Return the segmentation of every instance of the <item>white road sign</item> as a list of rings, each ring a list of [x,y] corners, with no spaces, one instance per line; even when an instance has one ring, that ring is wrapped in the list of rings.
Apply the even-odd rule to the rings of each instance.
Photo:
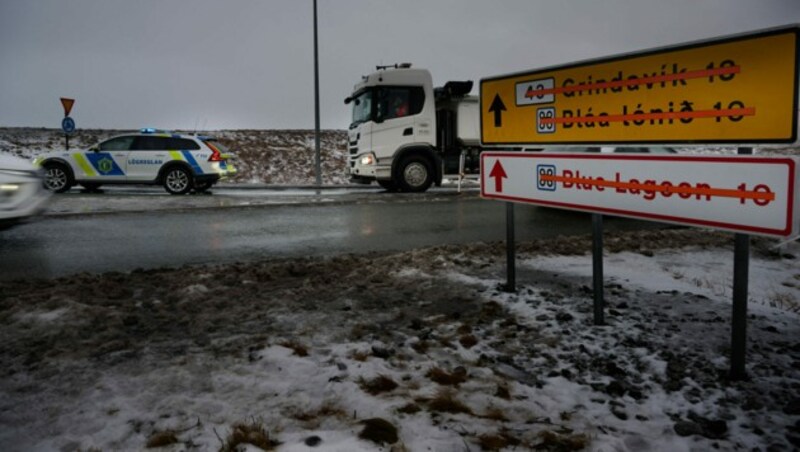
[[[481,164],[481,196],[485,198],[527,203],[560,208],[720,229],[752,234],[795,238],[800,232],[800,221],[797,212],[800,207],[798,164],[799,157],[707,156],[600,155],[555,153],[523,153],[483,152]]]

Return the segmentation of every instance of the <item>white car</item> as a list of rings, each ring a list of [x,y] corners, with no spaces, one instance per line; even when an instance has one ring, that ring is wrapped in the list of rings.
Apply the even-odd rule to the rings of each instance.
[[[95,190],[105,184],[137,184],[162,185],[171,194],[184,194],[192,190],[199,192],[206,190],[219,181],[236,173],[232,163],[232,155],[222,153],[228,151],[212,137],[180,134],[143,128],[140,132],[116,136],[86,150],[63,151],[50,153],[37,158],[34,163],[45,169],[45,186],[53,192],[61,193],[78,184],[89,190]]]
[[[37,214],[43,210],[50,194],[43,186],[43,173],[25,159],[4,154],[0,154],[0,230],[17,223],[22,220]]]

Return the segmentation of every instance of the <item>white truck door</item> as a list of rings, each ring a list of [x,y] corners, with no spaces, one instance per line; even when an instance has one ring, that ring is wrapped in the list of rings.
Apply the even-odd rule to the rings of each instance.
[[[372,139],[371,148],[379,159],[385,158],[393,155],[397,149],[408,143],[416,142],[415,115],[419,113],[412,102],[412,87],[382,87],[377,90],[377,102],[374,122],[372,126]]]

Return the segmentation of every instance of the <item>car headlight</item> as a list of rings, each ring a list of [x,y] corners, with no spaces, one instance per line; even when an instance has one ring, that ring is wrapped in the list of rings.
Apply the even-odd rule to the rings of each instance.
[[[375,163],[375,159],[374,154],[370,153],[365,155],[361,157],[360,163],[363,165],[371,165]]]

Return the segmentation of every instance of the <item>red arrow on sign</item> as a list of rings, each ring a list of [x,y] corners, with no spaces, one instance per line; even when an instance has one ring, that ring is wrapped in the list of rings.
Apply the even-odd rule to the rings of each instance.
[[[495,178],[495,191],[499,193],[503,192],[502,186],[504,178],[507,178],[507,175],[502,165],[498,159],[494,165],[489,175],[490,178]]]

